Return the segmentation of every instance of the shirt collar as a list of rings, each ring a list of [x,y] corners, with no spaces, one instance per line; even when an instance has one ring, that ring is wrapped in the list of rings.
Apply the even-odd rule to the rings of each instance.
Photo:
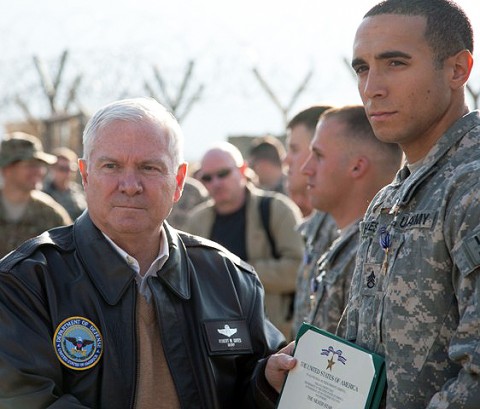
[[[118,253],[135,272],[136,274],[136,280],[139,287],[139,291],[149,299],[150,297],[150,292],[147,286],[147,278],[151,276],[155,278],[158,274],[158,271],[163,267],[169,256],[169,252],[168,241],[163,224],[160,233],[160,240],[159,253],[147,271],[142,277],[140,274],[140,267],[138,261],[121,248],[110,238],[104,233],[102,233],[106,239]]]

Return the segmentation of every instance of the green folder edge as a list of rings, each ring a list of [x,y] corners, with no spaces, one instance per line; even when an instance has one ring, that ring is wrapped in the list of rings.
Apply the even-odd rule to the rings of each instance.
[[[379,355],[357,345],[333,334],[307,323],[303,323],[298,332],[296,338],[296,345],[298,341],[308,330],[312,330],[325,336],[369,354],[372,358],[376,376],[375,375],[376,381],[373,381],[369,392],[366,404],[365,409],[378,409],[380,406],[384,389],[386,385],[386,371],[384,358]],[[283,391],[288,375],[287,374],[280,396]],[[279,398],[276,406],[277,408],[281,400]],[[293,353],[295,355],[296,346]]]

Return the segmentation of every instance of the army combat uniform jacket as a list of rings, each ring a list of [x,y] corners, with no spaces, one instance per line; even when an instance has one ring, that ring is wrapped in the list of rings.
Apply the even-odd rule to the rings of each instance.
[[[386,408],[391,409],[413,409],[426,408],[471,409],[480,407],[480,154],[480,120],[478,112],[471,112],[459,120],[442,136],[424,159],[420,168],[409,176],[407,167],[399,171],[393,183],[380,191],[370,206],[360,229],[362,234],[354,276],[352,280],[352,293],[348,310],[347,339],[385,356],[387,373]]]
[[[295,337],[302,323],[308,321],[311,310],[311,304],[310,300],[311,290],[311,281],[317,274],[317,264],[320,257],[329,247],[338,235],[337,228],[334,220],[329,214],[315,210],[313,214],[300,225],[298,229],[305,241],[305,247],[303,259],[297,274],[296,289],[294,302],[293,331],[293,336]]]
[[[48,195],[35,189],[31,193],[31,199],[28,203],[24,213],[20,220],[14,221],[8,220],[6,216],[6,211],[3,206],[0,193],[0,258],[2,257],[28,239],[38,235],[47,230],[54,227],[71,224],[72,220],[65,209]]]
[[[334,241],[329,249],[321,257],[318,262],[318,267],[316,277],[314,277],[310,287],[313,303],[309,320],[311,324],[316,326],[329,332],[344,337],[344,321],[339,328],[339,322],[348,301],[349,294],[352,276],[355,266],[355,262],[359,239],[359,220],[344,229],[340,237]]]
[[[77,408],[105,408],[126,409],[135,407],[139,340],[136,331],[136,298],[138,294],[134,272],[93,224],[85,212],[72,226],[52,230],[26,243],[0,262],[0,333],[3,337],[0,352],[0,405],[1,409]],[[182,409],[220,409],[273,408],[274,402],[266,396],[274,390],[257,386],[267,385],[261,370],[257,379],[253,375],[258,360],[267,356],[281,346],[284,337],[263,317],[263,290],[253,269],[215,244],[177,231],[164,224],[169,246],[169,257],[157,276],[148,278],[147,283],[151,293],[164,353]],[[157,379],[156,399],[162,400],[162,379]]]

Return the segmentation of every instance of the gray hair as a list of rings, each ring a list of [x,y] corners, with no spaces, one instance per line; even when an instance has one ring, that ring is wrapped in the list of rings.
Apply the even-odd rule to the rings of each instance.
[[[174,168],[175,170],[183,161],[183,133],[175,117],[153,98],[145,98],[141,98],[123,99],[109,104],[99,109],[88,122],[83,133],[83,139],[84,159],[88,161],[90,155],[94,147],[95,140],[97,139],[99,131],[110,124],[115,121],[122,121],[136,123],[147,121],[163,130],[167,131],[168,139],[168,150],[172,157]]]

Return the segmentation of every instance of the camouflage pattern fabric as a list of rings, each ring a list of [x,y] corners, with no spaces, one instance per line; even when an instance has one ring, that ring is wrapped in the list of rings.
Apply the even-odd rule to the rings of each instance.
[[[59,190],[54,187],[53,183],[50,182],[45,185],[43,191],[51,196],[61,205],[66,209],[73,221],[75,219],[86,209],[87,205],[85,196],[83,188],[79,184],[75,182],[70,182],[68,190]]]
[[[424,159],[420,168],[410,175],[406,167],[399,172],[393,183],[382,190],[373,201],[360,228],[362,235],[352,284],[347,317],[347,338],[368,349],[385,356],[387,372],[386,408],[391,409],[480,408],[480,222],[480,118],[478,112],[472,112],[456,122],[440,139]]]
[[[331,333],[344,337],[345,335],[345,319],[340,326],[338,324],[347,304],[352,277],[355,266],[355,260],[358,247],[359,237],[359,221],[356,221],[344,230],[339,238],[334,241],[329,249],[321,257],[318,263],[318,272],[316,277],[312,279],[311,286],[312,301],[313,303],[309,320],[310,323]]]
[[[171,212],[167,219],[168,223],[175,228],[184,231],[189,214],[189,213],[194,207],[208,199],[208,193],[205,187],[198,181],[190,177],[188,177],[185,182],[183,193],[179,201],[174,204]]]
[[[35,190],[30,193],[32,197],[27,207],[23,216],[19,221],[13,222],[6,219],[2,200],[0,200],[0,257],[4,256],[28,239],[36,236],[51,228],[62,225],[67,225],[72,222],[66,210],[57,203],[47,194]]]
[[[306,220],[303,224],[299,226],[299,230],[305,241],[305,246],[304,257],[297,273],[296,290],[294,304],[294,312],[292,328],[294,338],[303,322],[307,322],[310,312],[311,307],[310,298],[311,293],[310,288],[311,279],[317,275],[317,262],[321,255],[328,249],[331,244],[338,236],[336,224],[331,216],[323,212],[316,211],[313,215]]]

